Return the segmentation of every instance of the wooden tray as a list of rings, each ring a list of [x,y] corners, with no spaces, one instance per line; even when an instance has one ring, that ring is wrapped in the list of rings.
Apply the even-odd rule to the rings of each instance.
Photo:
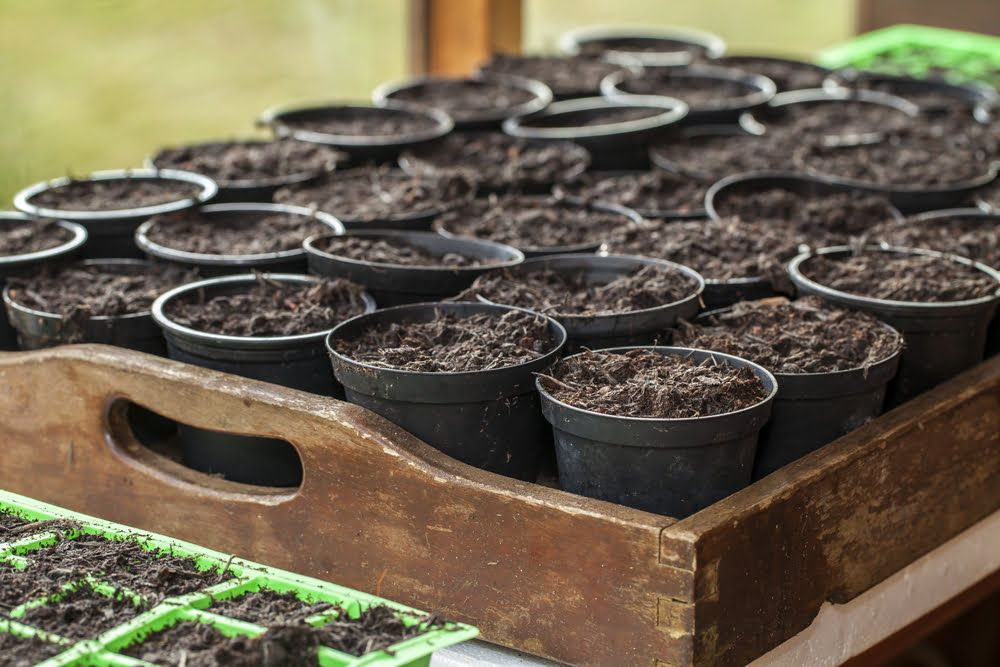
[[[353,405],[119,349],[90,345],[0,356],[0,487],[73,509],[339,583],[476,624],[488,640],[566,662],[595,664],[742,665],[807,627],[824,601],[841,602],[852,598],[1000,507],[1000,358],[993,359],[752,486],[682,521],[503,478],[457,463],[375,415]],[[184,468],[136,442],[125,420],[123,398],[197,427],[285,438],[296,446],[305,467],[300,489],[267,489],[228,482]]]

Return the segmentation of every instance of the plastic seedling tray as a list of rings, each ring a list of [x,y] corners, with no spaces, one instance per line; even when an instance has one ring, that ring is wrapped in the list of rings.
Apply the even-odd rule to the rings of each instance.
[[[894,74],[902,74],[919,77],[940,76],[955,82],[976,81],[1000,88],[1000,37],[917,25],[901,24],[864,34],[822,52],[818,63],[831,68],[851,67]]]
[[[317,652],[317,664],[322,667],[367,666],[387,667],[428,665],[433,651],[476,637],[477,629],[458,623],[430,624],[430,616],[424,612],[329,583],[260,565],[159,535],[149,534],[49,505],[0,490],[0,520],[35,522],[58,520],[52,524],[10,526],[0,532],[0,567],[12,567],[21,570],[30,567],[32,554],[63,540],[73,540],[89,534],[117,541],[131,541],[152,554],[192,558],[199,572],[215,571],[219,576],[190,593],[164,599],[108,630],[84,639],[69,638],[31,625],[26,615],[39,606],[56,604],[81,586],[88,586],[91,593],[117,599],[122,604],[142,605],[144,598],[140,592],[111,584],[105,573],[93,572],[60,586],[42,596],[26,600],[6,613],[7,618],[0,620],[0,632],[20,637],[36,637],[65,649],[38,664],[47,667],[82,665],[131,667],[151,664],[120,653],[155,633],[184,620],[208,624],[226,636],[260,637],[268,628],[213,612],[213,604],[268,589],[280,594],[292,592],[304,604],[324,602],[332,606],[304,619],[305,624],[318,627],[336,619],[356,619],[367,609],[380,604],[394,611],[406,627],[422,626],[418,635],[358,657],[322,645]]]

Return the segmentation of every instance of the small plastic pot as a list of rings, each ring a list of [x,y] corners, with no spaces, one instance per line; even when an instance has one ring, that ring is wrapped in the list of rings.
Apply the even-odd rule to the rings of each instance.
[[[8,286],[3,293],[4,304],[11,325],[17,332],[21,350],[32,350],[72,343],[97,343],[117,346],[165,357],[166,351],[162,334],[148,311],[116,316],[90,316],[82,326],[70,326],[66,318],[59,314],[35,310],[12,300]],[[148,271],[153,264],[147,260],[112,258],[82,260],[84,266],[99,266],[104,270],[126,274],[136,274]],[[72,290],[72,285],[67,285],[66,290]]]
[[[572,353],[582,348],[595,349],[628,345],[653,344],[681,319],[689,319],[697,313],[700,307],[700,296],[704,288],[704,280],[697,272],[685,266],[661,259],[620,255],[589,256],[585,255],[565,255],[531,259],[508,271],[515,276],[532,271],[547,269],[557,272],[574,273],[582,272],[586,280],[599,284],[604,284],[645,266],[656,266],[677,271],[695,281],[697,287],[688,295],[678,301],[650,308],[606,315],[587,316],[553,313],[553,317],[564,327],[567,333],[566,353]],[[494,303],[485,297],[477,296],[484,303]]]
[[[591,167],[595,169],[646,169],[649,165],[647,152],[649,144],[664,136],[686,116],[689,107],[679,100],[660,96],[637,96],[630,96],[627,102],[614,101],[603,97],[580,98],[551,104],[544,110],[530,116],[521,116],[508,119],[503,123],[503,131],[509,135],[531,139],[554,141],[573,141],[587,149],[591,155]],[[588,124],[592,118],[599,118],[610,110],[631,108],[656,109],[661,111],[651,117],[615,122]]]
[[[702,294],[702,300],[706,310],[715,310],[728,307],[742,301],[753,301],[771,297],[780,296],[768,278],[755,276],[723,280],[705,279],[705,288]]]
[[[905,343],[898,374],[890,386],[886,402],[888,407],[894,407],[973,366],[983,359],[988,327],[1000,301],[1000,272],[969,259],[928,250],[870,246],[865,250],[883,252],[939,256],[981,270],[997,282],[997,292],[993,295],[957,302],[904,302],[860,296],[843,292],[815,282],[803,274],[803,269],[814,256],[848,256],[853,250],[845,245],[803,253],[792,260],[788,267],[790,278],[801,293],[817,295],[835,304],[871,313],[903,334]]]
[[[213,203],[241,203],[258,202],[271,203],[274,192],[283,186],[307,182],[333,170],[332,164],[330,168],[316,169],[265,179],[251,179],[217,182],[218,194],[212,199]],[[203,142],[188,145],[193,148],[240,144],[252,146],[270,143],[266,140],[234,140]],[[166,168],[157,162],[161,161],[163,152],[171,149],[165,149],[146,160],[146,166],[155,169]]]
[[[566,332],[560,324],[548,317],[549,330],[554,342],[553,348],[543,356],[526,363],[487,371],[452,373],[431,373],[382,368],[353,360],[336,351],[337,341],[353,339],[370,327],[433,320],[439,312],[465,316],[481,313],[503,313],[517,309],[491,304],[462,302],[414,304],[385,309],[346,321],[329,333],[327,345],[336,378],[344,385],[347,400],[378,413],[448,455],[470,465],[505,476],[531,481],[537,477],[545,448],[549,446],[551,435],[539,408],[539,398],[533,387],[534,373],[543,371],[558,359],[566,339]]]
[[[867,90],[870,85],[884,92],[908,99],[910,94],[918,96],[930,94],[943,98],[937,104],[910,100],[919,107],[922,113],[933,113],[947,112],[956,105],[967,107],[970,113],[978,106],[996,99],[997,95],[991,88],[978,84],[954,84],[938,79],[921,79],[912,77],[872,72],[854,69],[844,69],[830,73],[823,85],[827,88],[849,87]]]
[[[45,263],[63,260],[73,257],[87,241],[87,231],[82,225],[61,220],[56,223],[71,233],[72,237],[66,242],[57,246],[36,252],[14,255],[0,256],[0,289],[4,288],[7,278]],[[0,312],[0,350],[17,350],[17,332],[10,326],[5,307]],[[0,211],[0,227],[10,224],[20,224],[33,219],[23,213]]]
[[[184,171],[165,169],[131,169],[93,172],[84,179],[59,178],[34,184],[16,194],[14,200],[15,208],[33,217],[54,218],[78,223],[84,226],[88,233],[88,241],[81,254],[88,258],[123,257],[129,258],[142,256],[134,241],[134,232],[141,223],[154,215],[173,212],[195,207],[205,203],[215,197],[218,189],[214,181],[198,174]],[[113,181],[122,179],[180,181],[198,186],[201,190],[196,196],[162,204],[135,208],[94,211],[79,211],[42,208],[33,204],[32,198],[44,191],[66,185],[73,180]]]
[[[429,76],[418,77],[404,81],[381,84],[373,92],[372,99],[375,106],[383,106],[391,102],[396,102],[398,96],[407,92],[430,88],[437,84],[454,81],[464,81],[471,85],[479,83],[502,83],[514,88],[526,91],[532,95],[532,99],[522,103],[500,108],[464,112],[460,114],[451,112],[455,130],[498,130],[504,120],[511,117],[535,113],[545,108],[553,99],[553,93],[545,84],[535,80],[512,75],[493,75],[486,73],[479,73],[465,78],[453,79]]]
[[[596,26],[572,30],[563,34],[558,41],[562,52],[568,55],[593,55],[602,57],[605,61],[628,65],[638,63],[643,66],[684,66],[699,58],[719,58],[725,51],[726,45],[722,38],[707,32],[681,27],[668,27],[652,29],[646,26],[627,27]]]
[[[352,164],[358,165],[370,162],[381,163],[393,162],[403,150],[416,147],[446,135],[454,128],[454,122],[446,113],[438,109],[387,101],[384,105],[376,107],[359,104],[335,104],[303,106],[271,109],[263,112],[258,124],[270,127],[277,137],[291,137],[297,140],[333,146],[349,155]],[[420,117],[432,119],[434,128],[421,131],[390,135],[354,135],[332,134],[295,127],[299,122],[333,116],[343,111],[354,112],[361,111],[373,116],[380,115],[387,117]]]
[[[543,413],[552,426],[555,436],[560,487],[567,491],[677,518],[683,518],[749,485],[759,432],[769,418],[777,387],[775,377],[762,367],[746,360],[717,352],[677,347],[648,347],[644,349],[667,356],[689,357],[698,362],[708,360],[723,361],[733,366],[750,368],[769,392],[764,400],[743,410],[700,418],[670,419],[625,417],[598,413],[571,406],[556,399],[536,381]],[[636,347],[604,349],[608,352],[625,352]]]
[[[610,99],[626,103],[639,93],[629,92],[630,86],[635,81],[664,74],[677,79],[698,79],[740,84],[747,87],[747,92],[737,97],[723,98],[699,104],[688,103],[688,113],[681,124],[694,125],[737,122],[741,114],[766,104],[776,95],[776,87],[773,81],[764,76],[739,70],[713,66],[698,65],[680,68],[676,67],[646,67],[639,73],[618,72],[605,77],[601,83],[601,94]],[[671,96],[669,82],[663,82],[663,95]]]
[[[524,255],[516,249],[499,243],[462,237],[445,237],[433,232],[409,232],[381,230],[377,231],[352,231],[344,235],[370,239],[400,239],[437,255],[455,253],[479,259],[497,261],[483,266],[454,267],[438,266],[413,266],[364,261],[336,255],[321,250],[315,245],[318,240],[329,237],[309,237],[304,244],[310,272],[321,276],[346,278],[365,287],[381,307],[385,307],[412,303],[437,301],[457,294],[470,285],[480,275],[494,269],[512,267],[524,261]]]
[[[343,397],[343,389],[330,375],[322,343],[330,330],[292,336],[246,337],[216,334],[194,330],[174,322],[165,311],[172,301],[203,291],[206,300],[218,295],[238,292],[258,281],[257,274],[218,277],[188,284],[165,293],[153,303],[152,317],[166,339],[168,356],[174,360],[326,396]],[[301,462],[293,448],[283,440],[218,432],[179,424],[178,433],[186,466],[208,473],[221,473],[231,481],[268,486],[296,486],[302,481]],[[288,283],[307,283],[319,280],[315,277],[293,274],[267,274],[270,280]],[[375,302],[366,295],[366,312],[374,312]]]
[[[795,90],[818,88],[823,86],[825,80],[831,73],[830,69],[804,60],[780,57],[745,54],[731,54],[712,60],[713,64],[761,74],[773,80],[779,93]],[[790,72],[788,77],[781,76],[773,69],[782,67],[798,71],[800,75],[798,83],[795,79],[795,74]]]
[[[141,225],[135,232],[135,244],[147,255],[154,259],[197,268],[201,276],[208,277],[253,271],[280,273],[296,273],[304,271],[307,265],[305,252],[301,247],[277,252],[244,255],[195,253],[175,249],[155,243],[148,237],[159,221],[152,218]],[[297,206],[263,203],[211,204],[200,209],[200,213],[208,218],[223,219],[279,213],[300,216],[313,219],[327,226],[335,234],[343,234],[344,228],[336,218],[328,214]]]

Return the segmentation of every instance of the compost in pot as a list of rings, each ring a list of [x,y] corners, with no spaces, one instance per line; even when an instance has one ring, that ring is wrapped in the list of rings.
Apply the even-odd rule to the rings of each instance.
[[[172,179],[120,178],[122,179],[94,180],[89,179],[71,180],[64,185],[43,190],[29,198],[29,203],[40,208],[57,210],[99,212],[149,207],[196,197],[203,190],[198,184]]]
[[[587,57],[528,56],[498,53],[480,67],[481,72],[496,74],[510,74],[542,82],[550,88],[556,99],[591,96],[599,94],[601,80],[613,73],[629,71],[626,67]]]
[[[24,220],[4,220],[0,228],[0,258],[35,253],[56,248],[73,240],[75,236],[73,229],[56,220],[46,219],[26,219]]]
[[[436,253],[403,237],[384,235],[376,237],[366,237],[351,235],[344,236],[330,236],[315,240],[313,244],[318,250],[333,255],[373,263],[418,267],[444,267],[461,268],[493,265],[506,262],[503,258],[478,257],[454,251]]]
[[[681,174],[658,171],[637,171],[633,172],[589,172],[572,181],[556,187],[556,193],[588,202],[605,202],[630,208],[646,218],[695,218],[704,216],[704,200],[708,184],[702,180]]]
[[[761,136],[736,130],[724,133],[711,132],[688,134],[683,131],[668,141],[657,144],[650,149],[651,160],[657,166],[670,172],[684,174],[700,180],[712,182],[733,174],[783,168],[787,167],[791,154],[780,142],[775,140],[775,135],[767,134]]]
[[[869,231],[867,237],[871,242],[884,243],[895,247],[924,248],[955,254],[975,260],[996,269],[1000,269],[1000,216],[970,210],[959,214],[956,210],[953,215],[946,211],[907,219],[901,222],[888,223],[877,226]]]
[[[774,81],[778,93],[793,90],[821,88],[830,71],[825,68],[806,61],[788,58],[746,55],[728,55],[711,61],[714,64],[741,69],[762,75]]]
[[[488,124],[516,114],[537,111],[551,101],[551,92],[538,82],[511,77],[496,77],[480,76],[472,78],[424,78],[400,85],[392,85],[377,89],[374,96],[376,103],[388,99],[438,108],[447,112],[459,126]]]

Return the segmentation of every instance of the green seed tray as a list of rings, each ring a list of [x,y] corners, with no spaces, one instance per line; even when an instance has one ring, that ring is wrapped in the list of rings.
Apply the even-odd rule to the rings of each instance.
[[[164,536],[136,531],[127,527],[69,511],[8,492],[0,491],[0,515],[9,514],[31,522],[64,519],[74,522],[71,526],[42,527],[28,535],[0,536],[0,567],[10,566],[21,569],[29,566],[31,553],[63,539],[75,539],[85,534],[101,536],[114,540],[132,540],[149,552],[192,558],[200,571],[214,570],[231,578],[188,594],[164,599],[145,611],[95,637],[78,641],[33,627],[22,618],[33,608],[57,601],[80,585],[88,584],[96,593],[136,603],[142,599],[139,593],[105,583],[98,572],[69,583],[46,596],[29,600],[0,616],[0,632],[22,637],[34,636],[66,648],[61,653],[38,664],[44,667],[83,666],[144,667],[151,664],[117,652],[141,641],[147,636],[183,620],[209,624],[226,636],[256,637],[267,631],[265,627],[211,612],[212,603],[267,588],[278,593],[294,592],[305,603],[326,602],[334,607],[304,619],[309,625],[320,626],[341,614],[354,619],[370,606],[383,605],[397,611],[400,619],[408,627],[428,622],[426,613],[386,600],[332,584],[236,558]],[[448,623],[386,648],[357,657],[326,647],[320,647],[316,656],[321,667],[395,667],[428,665],[433,651],[476,637],[479,631],[465,624]]]
[[[1000,37],[917,25],[901,24],[867,33],[824,51],[819,56],[819,63],[830,68],[851,67],[893,74],[902,74],[919,77],[939,76],[957,83],[974,81],[1000,88]]]

